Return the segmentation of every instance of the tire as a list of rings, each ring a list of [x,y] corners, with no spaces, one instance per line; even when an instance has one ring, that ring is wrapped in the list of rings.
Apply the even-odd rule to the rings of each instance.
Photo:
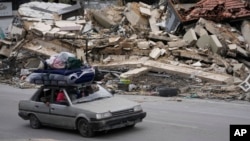
[[[84,137],[90,137],[94,136],[94,132],[91,128],[91,127],[88,122],[88,121],[82,118],[78,120],[77,124],[77,128],[80,134]]]
[[[135,126],[135,124],[131,124],[133,125],[129,125],[126,127],[130,128],[134,128]]]
[[[158,88],[158,90],[159,96],[166,97],[177,96],[179,92],[180,91],[176,88],[162,87],[163,88]]]
[[[36,129],[37,129],[41,128],[41,124],[38,118],[33,114],[32,113],[29,117],[30,123],[31,128]]]

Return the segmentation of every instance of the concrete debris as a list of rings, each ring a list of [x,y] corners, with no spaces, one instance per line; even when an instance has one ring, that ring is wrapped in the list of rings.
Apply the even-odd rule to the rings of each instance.
[[[137,47],[140,49],[150,49],[150,43],[147,41],[142,41],[137,43]]]
[[[202,37],[204,35],[208,35],[208,33],[201,25],[197,24],[194,29],[195,33],[200,37]]]
[[[245,19],[242,23],[241,27],[241,31],[243,36],[246,41],[246,42],[248,45],[249,48],[250,44],[250,37],[249,39],[250,35],[250,22],[246,20]]]
[[[189,29],[184,35],[183,38],[186,42],[187,40],[187,42],[189,45],[193,45],[197,40],[197,38],[194,30],[193,29]]]
[[[171,1],[162,1],[158,4],[151,5],[140,2],[128,2],[124,5],[119,5],[111,4],[99,9],[88,8],[83,5],[71,5],[59,3],[45,2],[31,2],[21,5],[18,10],[17,16],[8,29],[8,34],[1,36],[0,45],[0,75],[2,82],[6,83],[9,79],[11,84],[15,77],[15,83],[18,83],[17,78],[20,80],[20,85],[25,86],[23,78],[36,68],[42,67],[41,62],[53,55],[63,52],[70,52],[83,62],[98,67],[105,75],[103,83],[110,88],[114,89],[119,93],[119,88],[126,91],[130,94],[158,95],[156,89],[162,86],[168,90],[173,87],[177,96],[182,96],[177,91],[185,87],[186,96],[193,97],[201,97],[206,96],[212,98],[217,97],[245,99],[239,96],[244,96],[250,89],[249,79],[250,57],[250,48],[249,33],[250,29],[249,22],[250,15],[249,8],[242,4],[241,0],[235,0],[215,2],[211,0],[202,0],[196,3],[190,5],[174,3]],[[225,19],[229,22],[224,23]]]
[[[210,40],[211,50],[215,53],[220,53],[220,51],[221,51],[223,47],[221,43],[217,37],[216,35],[211,35],[210,38],[211,36]]]
[[[124,13],[127,19],[130,23],[132,26],[139,25],[146,25],[144,26],[148,25],[148,21],[146,17],[142,15],[139,9],[140,6],[139,3],[128,3]]]
[[[158,59],[159,56],[160,58],[161,53],[161,49],[157,48],[154,48],[149,55],[150,57],[154,59]]]
[[[171,48],[176,48],[187,47],[188,45],[187,41],[183,40],[179,40],[175,41],[172,41],[168,42],[168,47]]]
[[[209,49],[211,45],[210,44],[211,36],[209,35],[203,35],[197,40],[196,45],[197,47],[201,49]]]
[[[120,74],[120,77],[126,79],[131,79],[133,77],[137,77],[144,73],[148,72],[149,70],[149,68],[145,67],[140,67],[142,68],[138,68],[131,70],[130,70],[124,73]]]
[[[112,19],[107,18],[107,16],[100,12],[96,11],[94,12],[93,13],[94,19],[101,25],[106,28],[110,28],[116,24],[111,20]]]

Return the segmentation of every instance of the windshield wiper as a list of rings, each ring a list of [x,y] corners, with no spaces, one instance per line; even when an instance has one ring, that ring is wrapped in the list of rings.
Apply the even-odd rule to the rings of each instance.
[[[81,101],[77,101],[73,102],[74,104],[85,103],[92,101],[93,100],[83,100]]]
[[[90,101],[92,101],[104,99],[109,98],[111,97],[97,97],[99,98],[95,98]]]
[[[110,98],[110,96],[105,96],[107,97],[99,97],[91,99],[85,100],[78,100],[72,103],[75,103],[73,104],[84,103],[89,102],[97,100],[105,99],[106,98]]]

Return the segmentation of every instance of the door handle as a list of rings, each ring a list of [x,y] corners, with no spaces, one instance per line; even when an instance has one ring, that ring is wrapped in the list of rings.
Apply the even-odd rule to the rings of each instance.
[[[37,108],[39,108],[39,106],[37,105],[34,106]]]
[[[54,109],[56,108],[51,108],[52,111],[56,110]]]

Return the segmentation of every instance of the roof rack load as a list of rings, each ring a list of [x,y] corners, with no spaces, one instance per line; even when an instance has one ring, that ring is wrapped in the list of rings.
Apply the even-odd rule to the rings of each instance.
[[[44,85],[63,86],[68,86],[83,85],[92,83],[95,77],[95,69],[92,67],[85,67],[87,66],[76,69],[69,70],[67,69],[52,69],[40,70],[36,70],[32,73],[26,78],[26,81],[33,84]]]

